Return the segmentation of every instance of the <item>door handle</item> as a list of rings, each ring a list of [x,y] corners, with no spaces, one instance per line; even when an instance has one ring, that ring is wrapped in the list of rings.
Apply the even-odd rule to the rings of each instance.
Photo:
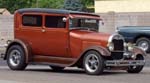
[[[46,32],[46,30],[42,29],[42,32]]]

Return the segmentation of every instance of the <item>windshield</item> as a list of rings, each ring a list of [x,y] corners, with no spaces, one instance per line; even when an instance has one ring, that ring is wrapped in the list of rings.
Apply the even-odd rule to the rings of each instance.
[[[94,19],[82,18],[72,18],[74,19],[70,19],[70,24],[69,22],[70,26],[70,29],[86,29],[91,30],[98,31],[99,25],[99,20],[98,19]]]

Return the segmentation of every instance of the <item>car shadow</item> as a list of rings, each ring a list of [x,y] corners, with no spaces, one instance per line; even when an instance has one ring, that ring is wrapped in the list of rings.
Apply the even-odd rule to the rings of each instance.
[[[86,75],[86,72],[82,69],[65,69],[60,71],[56,71],[49,69],[26,69],[25,71],[39,72],[46,72],[47,74],[47,72],[51,73],[55,73],[55,74],[59,73],[64,74],[73,74]],[[104,71],[102,75],[103,76],[112,75],[116,75],[119,74],[117,75],[124,74],[129,74],[125,71]]]
[[[51,69],[26,69],[25,71],[39,72],[47,72],[54,73],[58,73],[71,74],[84,74],[85,73],[84,70],[77,70],[79,69],[75,70],[71,69],[66,69],[59,71],[55,71]]]

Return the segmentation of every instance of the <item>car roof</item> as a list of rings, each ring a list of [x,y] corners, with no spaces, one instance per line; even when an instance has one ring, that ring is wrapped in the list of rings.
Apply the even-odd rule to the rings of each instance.
[[[31,12],[42,13],[47,13],[60,14],[75,14],[86,15],[95,16],[99,17],[100,16],[95,14],[83,12],[73,11],[61,9],[55,9],[41,8],[23,8],[25,9],[20,9],[16,11],[22,14],[23,13]]]

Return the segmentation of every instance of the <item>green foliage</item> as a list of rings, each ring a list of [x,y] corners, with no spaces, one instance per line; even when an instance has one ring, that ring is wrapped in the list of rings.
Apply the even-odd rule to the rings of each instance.
[[[22,8],[31,7],[33,1],[34,3],[34,0],[33,0],[0,0],[0,8],[6,8],[12,13],[16,10]]]
[[[34,7],[45,8],[58,8],[56,9],[61,8],[62,8],[64,4],[64,0],[0,0],[0,8],[6,8],[12,13],[14,13],[15,10],[22,8],[29,8],[33,7],[36,8]]]
[[[85,7],[95,6],[94,5],[94,0],[81,0],[81,2],[84,6]]]
[[[64,7],[64,9],[76,11],[82,11],[83,10],[83,6],[80,0],[65,0]]]
[[[94,0],[65,0],[64,7],[64,9],[70,10],[81,11],[86,11],[87,12],[88,11],[88,7],[90,7],[94,6]]]
[[[30,8],[34,7],[33,8],[37,7],[42,8],[49,8],[60,9],[64,8],[70,10],[84,11],[88,8],[86,7],[94,6],[94,0],[0,0],[0,8],[6,8],[12,13],[14,13],[15,10],[22,8]]]
[[[94,7],[94,0],[81,0],[81,4],[82,2],[84,9],[83,7],[83,11],[88,12],[94,12],[94,8],[88,8],[90,7]]]
[[[35,2],[36,3],[31,6],[33,7],[46,8],[52,8],[57,9],[62,8],[64,4],[64,0],[38,0]]]

